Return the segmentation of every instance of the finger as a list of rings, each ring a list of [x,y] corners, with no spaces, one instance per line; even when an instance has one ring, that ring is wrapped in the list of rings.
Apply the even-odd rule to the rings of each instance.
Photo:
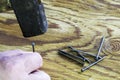
[[[34,53],[30,53],[32,54],[28,56],[30,57],[26,57],[25,62],[26,72],[30,73],[31,72],[39,68],[43,65],[43,60],[40,54],[36,52]]]
[[[43,62],[43,60],[40,54],[36,52],[33,53],[31,52],[32,53],[28,52],[29,53],[28,55],[26,51],[26,55],[25,53],[23,57],[25,68],[25,70],[28,74],[36,70],[42,66]]]
[[[0,57],[8,56],[7,57],[17,56],[29,53],[34,53],[32,52],[25,51],[18,49],[16,50],[10,50],[2,52],[0,52]]]
[[[2,61],[2,66],[3,64],[5,68],[7,64],[8,66],[7,67],[11,66],[11,70],[12,69],[14,68],[15,71],[18,67],[19,68],[24,69],[25,72],[29,74],[30,73],[36,70],[41,67],[43,63],[42,62],[42,58],[39,53],[35,52],[34,53],[32,52],[27,52],[21,51],[23,55],[13,56],[9,57],[8,55],[10,55],[6,53],[8,52],[4,52],[7,54],[4,54],[8,56],[4,56],[0,58],[1,60],[0,61]],[[13,67],[17,66],[17,68],[15,68]],[[11,52],[15,54],[14,52],[10,51]]]
[[[15,56],[20,55],[24,53],[24,51],[17,49],[19,50],[9,50],[4,52],[0,52],[0,57],[7,56],[12,57],[10,56]]]
[[[38,71],[35,72],[29,75],[29,79],[27,80],[51,80],[49,75],[43,71],[38,70]]]

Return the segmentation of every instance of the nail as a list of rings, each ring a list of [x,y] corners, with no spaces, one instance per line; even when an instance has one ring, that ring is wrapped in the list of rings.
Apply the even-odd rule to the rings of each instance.
[[[81,54],[80,55],[80,51],[75,49],[71,46],[68,46],[68,48],[70,48],[72,52],[76,52],[78,56],[83,58],[83,61],[88,61],[86,62],[90,63],[92,62]]]
[[[70,48],[72,52],[76,52],[78,55],[84,59],[86,58],[82,55],[81,55],[79,51],[75,49],[71,46],[68,46],[68,48]]]
[[[68,46],[68,48],[72,49],[70,50],[75,50],[72,46]]]
[[[36,43],[32,42],[32,49],[34,53],[35,51],[35,46],[34,48],[35,44]]]
[[[104,59],[106,57],[103,57],[99,59],[93,63],[92,63],[86,67],[82,68],[81,71],[82,72],[83,72],[91,67]]]
[[[97,56],[92,53],[87,52],[80,50],[78,51],[84,54],[81,55],[87,55],[88,56],[95,57]],[[101,58],[101,56],[98,57]]]
[[[102,47],[105,39],[104,35],[101,40],[100,45],[98,49],[98,52],[96,56],[96,60],[98,60]]]
[[[60,50],[58,51],[58,53],[69,58],[81,64],[81,65],[84,65],[84,62],[82,61],[82,58],[81,58],[72,54],[68,53],[64,51]],[[77,59],[80,59],[80,60]],[[80,61],[81,60],[81,61]]]

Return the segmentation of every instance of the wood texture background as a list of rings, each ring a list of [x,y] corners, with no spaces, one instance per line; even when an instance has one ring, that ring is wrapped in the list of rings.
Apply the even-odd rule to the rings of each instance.
[[[52,80],[120,80],[120,0],[44,0],[45,9],[47,18],[49,23],[49,27],[47,32],[43,35],[38,36],[30,38],[24,38],[22,35],[20,28],[14,15],[13,11],[9,11],[2,13],[0,13],[0,51],[11,50],[16,49],[20,49],[28,51],[32,51],[31,46],[31,42],[35,41],[36,45],[35,48],[37,52],[40,52],[44,59],[44,65],[41,70],[44,70],[51,76]],[[102,49],[102,51],[101,55],[107,54],[105,55],[107,55],[105,59],[97,65],[82,73],[80,72],[81,66],[70,60],[65,58],[58,55],[57,50],[66,46],[73,46],[78,49],[91,52],[96,54],[99,44],[100,40],[102,36],[106,37],[104,45]]]

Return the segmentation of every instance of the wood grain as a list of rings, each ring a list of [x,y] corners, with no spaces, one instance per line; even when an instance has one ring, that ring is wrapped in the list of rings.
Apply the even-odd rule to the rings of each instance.
[[[52,77],[52,80],[120,80],[120,1],[118,0],[63,0],[44,0],[45,9],[47,18],[49,23],[49,27],[47,32],[43,35],[30,38],[23,38],[20,28],[18,24],[14,15],[13,11],[3,12],[5,13],[0,13],[0,51],[2,51],[14,49],[20,49],[30,51],[32,51],[31,47],[31,43],[33,40],[36,44],[36,51],[41,53],[44,59],[44,66],[41,68],[44,70]],[[105,55],[107,55],[105,59],[97,65],[82,73],[81,74],[80,70],[82,66],[64,57],[58,55],[57,50],[67,46],[72,46],[78,49],[90,52],[95,54],[97,51],[99,44],[100,40],[102,36],[106,37],[102,51],[101,55],[107,54]]]

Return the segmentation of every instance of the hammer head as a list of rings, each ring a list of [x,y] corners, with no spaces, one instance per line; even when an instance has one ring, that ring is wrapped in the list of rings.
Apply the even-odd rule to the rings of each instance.
[[[36,36],[42,34],[46,32],[48,27],[47,19],[46,18],[43,4],[40,2],[37,1],[39,0],[10,0],[11,4],[12,7],[14,11],[16,16],[21,29],[24,37],[29,37]]]

